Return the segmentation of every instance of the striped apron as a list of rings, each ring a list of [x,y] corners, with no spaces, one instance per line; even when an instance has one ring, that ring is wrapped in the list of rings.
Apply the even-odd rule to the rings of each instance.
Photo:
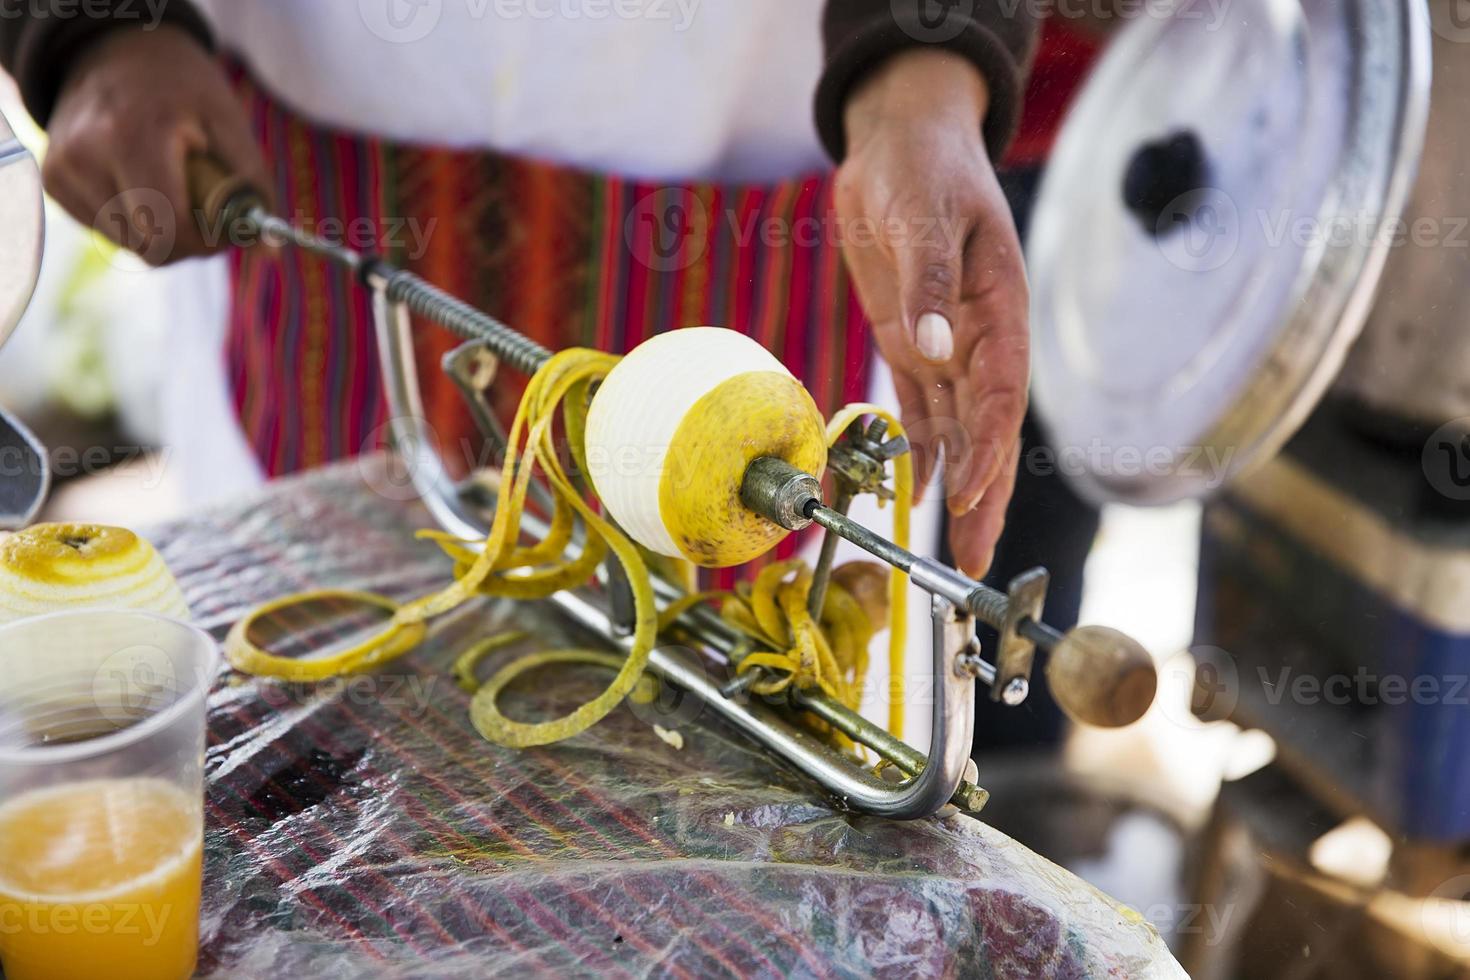
[[[659,332],[695,324],[737,328],[774,352],[810,390],[824,415],[867,394],[870,334],[842,260],[829,174],[814,175],[772,186],[649,183],[485,152],[398,144],[319,126],[293,113],[236,68],[237,83],[273,174],[278,213],[324,237],[382,255],[515,327],[550,349],[581,345],[621,353]],[[277,476],[382,448],[388,409],[379,378],[370,297],[348,274],[299,250],[237,250],[232,261],[234,299],[226,344],[232,398],[250,445],[267,475]],[[436,324],[416,323],[417,354],[427,420],[443,446],[475,446],[478,435],[457,389],[439,367],[440,359],[460,341]],[[496,408],[504,418],[512,412],[526,380],[505,371],[494,387]],[[796,544],[788,539],[777,556],[789,556]],[[729,575],[717,575],[712,585],[729,585]]]

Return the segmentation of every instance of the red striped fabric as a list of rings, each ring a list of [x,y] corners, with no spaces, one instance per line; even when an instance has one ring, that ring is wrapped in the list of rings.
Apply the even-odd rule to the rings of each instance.
[[[1064,122],[1067,111],[1085,83],[1105,44],[1105,39],[1083,27],[1075,26],[1062,16],[1051,16],[1045,21],[1037,55],[1024,97],[1023,112],[1017,135],[1006,154],[1004,165],[1013,168],[1039,167],[1045,163]]]

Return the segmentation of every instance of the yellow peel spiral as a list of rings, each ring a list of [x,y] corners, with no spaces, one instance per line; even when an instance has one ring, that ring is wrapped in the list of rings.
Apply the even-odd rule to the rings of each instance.
[[[512,425],[499,484],[501,496],[486,540],[468,543],[437,532],[422,532],[456,561],[455,580],[449,587],[400,607],[383,597],[359,595],[359,601],[395,611],[389,625],[373,639],[329,658],[297,660],[275,657],[250,645],[250,626],[258,616],[321,598],[318,593],[275,601],[235,627],[226,644],[227,659],[242,672],[312,681],[386,662],[418,642],[427,621],[481,594],[532,600],[587,583],[610,551],[621,563],[633,591],[635,627],[626,659],[588,651],[552,651],[512,661],[481,686],[474,677],[474,664],[509,640],[494,637],[472,648],[455,668],[461,686],[474,690],[470,718],[479,732],[493,742],[515,748],[553,743],[586,731],[630,695],[643,696],[646,664],[658,632],[683,610],[714,597],[723,600],[725,618],[766,647],[748,658],[741,670],[763,665],[779,675],[762,686],[772,690],[788,685],[819,688],[856,708],[873,626],[841,586],[832,587],[819,624],[805,611],[812,573],[797,562],[771,566],[752,589],[738,595],[690,595],[658,614],[644,551],[590,505],[565,469],[553,436],[559,411],[580,472],[586,473],[588,460],[580,436],[587,431],[588,392],[618,364],[616,356],[577,348],[554,355],[531,380]],[[685,555],[710,565],[762,554],[785,534],[738,506],[738,480],[751,458],[774,453],[814,473],[824,468],[827,447],[858,417],[876,414],[902,435],[896,418],[872,406],[853,406],[836,416],[824,434],[809,395],[795,381],[759,371],[744,392],[733,386],[685,417],[676,438],[689,476],[725,475],[678,494],[659,486],[662,517]],[[513,679],[535,668],[588,662],[616,670],[603,693],[562,718],[533,723],[513,721],[498,709],[498,695]],[[890,707],[890,729],[901,734],[905,576],[895,571],[891,581],[892,639],[889,662],[898,695]],[[521,546],[519,530],[533,472],[539,470],[552,491],[554,507],[548,536],[535,544]],[[896,461],[895,541],[906,547],[913,478],[907,456]],[[585,533],[581,554],[564,556],[579,523]]]

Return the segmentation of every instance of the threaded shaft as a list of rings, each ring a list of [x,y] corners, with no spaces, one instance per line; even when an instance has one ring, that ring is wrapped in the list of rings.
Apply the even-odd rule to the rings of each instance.
[[[387,277],[385,292],[390,301],[402,303],[415,313],[445,327],[466,340],[481,342],[508,366],[526,375],[532,375],[551,358],[551,352],[498,320],[438,289],[411,273],[395,269]]]
[[[971,611],[980,620],[998,628],[1005,620],[1009,606],[1009,599],[1007,595],[988,588],[981,588],[973,591],[968,598],[968,604]]]

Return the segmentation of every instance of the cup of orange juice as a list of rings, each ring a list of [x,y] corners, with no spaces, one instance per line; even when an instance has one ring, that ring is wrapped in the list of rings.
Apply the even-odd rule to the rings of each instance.
[[[134,980],[169,980],[192,975],[197,957],[202,872],[205,700],[219,665],[218,649],[209,635],[191,626],[147,613],[90,610],[37,617],[0,627],[0,961],[6,980]]]

